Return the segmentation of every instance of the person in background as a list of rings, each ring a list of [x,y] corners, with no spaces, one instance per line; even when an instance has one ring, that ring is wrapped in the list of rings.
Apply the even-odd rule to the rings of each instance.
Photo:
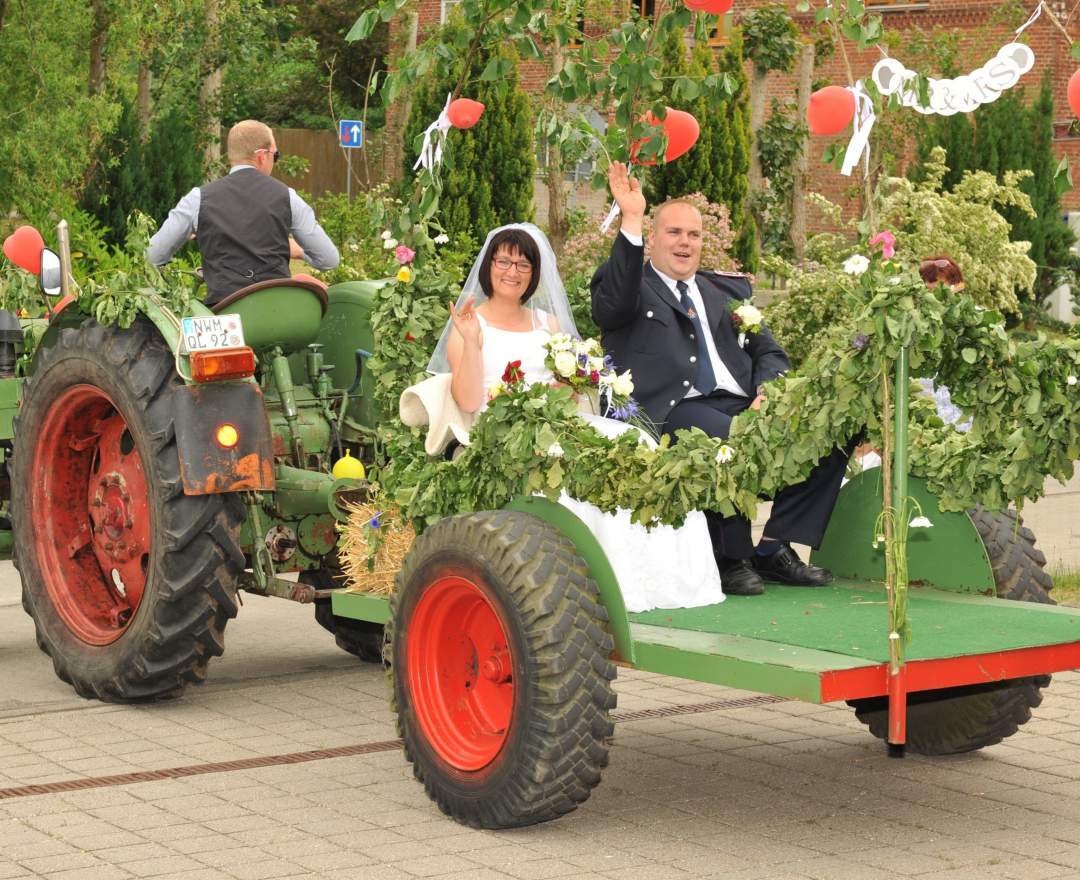
[[[192,190],[181,199],[152,238],[146,256],[158,268],[166,263],[193,234],[202,256],[203,277],[207,287],[206,304],[211,307],[235,291],[258,281],[290,277],[289,259],[302,259],[316,269],[334,269],[341,260],[337,249],[316,220],[313,210],[292,188],[270,176],[276,161],[280,158],[272,130],[260,121],[246,120],[235,124],[228,133],[227,150],[231,168],[228,176]]]

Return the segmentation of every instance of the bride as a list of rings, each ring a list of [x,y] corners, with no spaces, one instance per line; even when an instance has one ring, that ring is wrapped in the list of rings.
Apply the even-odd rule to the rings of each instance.
[[[489,390],[499,381],[508,362],[520,359],[526,382],[551,384],[555,379],[545,364],[545,344],[556,331],[578,336],[552,249],[542,231],[533,224],[511,224],[491,231],[455,305],[451,305],[451,317],[427,369],[433,373],[452,373],[451,392],[460,409],[473,414],[486,408]],[[599,541],[615,573],[628,611],[699,606],[718,603],[724,598],[704,515],[695,510],[679,529],[660,525],[650,531],[631,521],[628,510],[608,515],[589,503],[570,498],[564,493],[559,501],[581,519]],[[623,422],[582,413],[592,427],[611,438],[635,428]],[[655,446],[653,439],[641,432],[641,441]]]

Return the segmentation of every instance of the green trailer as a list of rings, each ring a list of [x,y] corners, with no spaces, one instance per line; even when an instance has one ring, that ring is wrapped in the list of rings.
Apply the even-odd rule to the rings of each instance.
[[[1011,514],[941,512],[920,480],[909,488],[934,526],[911,541],[909,615],[913,633],[903,668],[903,699],[889,712],[891,680],[883,550],[873,548],[873,527],[882,503],[878,474],[867,470],[844,487],[821,549],[812,558],[838,574],[834,585],[811,589],[770,584],[762,597],[728,596],[723,603],[697,608],[627,613],[609,562],[595,538],[568,509],[541,497],[520,497],[503,509],[449,517],[424,530],[407,556],[391,599],[349,590],[332,596],[335,616],[387,624],[387,662],[392,675],[399,731],[415,774],[445,813],[472,826],[499,828],[541,822],[568,812],[586,799],[607,763],[615,698],[611,685],[620,666],[817,703],[846,701],[873,735],[889,742],[890,754],[900,755],[904,746],[927,756],[964,752],[996,744],[1028,720],[1053,672],[1080,667],[1080,609],[1054,605],[1047,592],[1052,585],[1032,534]]]

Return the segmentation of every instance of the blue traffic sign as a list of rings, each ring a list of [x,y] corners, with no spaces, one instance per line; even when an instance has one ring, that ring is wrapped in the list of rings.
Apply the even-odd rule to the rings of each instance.
[[[363,122],[356,120],[339,120],[339,134],[340,146],[348,148],[361,148],[363,145]]]

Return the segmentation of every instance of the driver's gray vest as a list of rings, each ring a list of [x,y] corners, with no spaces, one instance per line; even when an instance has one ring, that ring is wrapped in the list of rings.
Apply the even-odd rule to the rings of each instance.
[[[252,168],[243,168],[200,188],[200,206],[196,238],[202,257],[203,275],[207,288],[206,305],[213,305],[240,288],[259,281],[290,276],[288,235],[291,224],[291,210],[288,186]]]

